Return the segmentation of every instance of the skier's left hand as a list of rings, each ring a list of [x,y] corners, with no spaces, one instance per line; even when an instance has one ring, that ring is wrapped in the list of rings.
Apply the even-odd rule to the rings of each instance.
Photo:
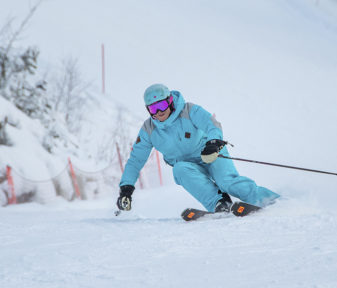
[[[133,185],[123,185],[125,186],[120,186],[120,195],[117,200],[117,206],[120,210],[124,210],[127,211],[131,210],[131,206],[132,198],[131,196],[135,188]]]
[[[205,148],[203,149],[201,153],[201,157],[202,161],[208,164],[214,162],[217,158],[221,149],[228,143],[224,141],[219,139],[212,139],[214,140],[209,140],[206,144]]]

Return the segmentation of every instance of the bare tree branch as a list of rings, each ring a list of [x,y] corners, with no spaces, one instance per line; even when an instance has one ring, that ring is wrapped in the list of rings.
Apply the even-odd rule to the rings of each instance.
[[[88,95],[89,88],[92,84],[84,80],[80,71],[80,68],[78,64],[78,59],[72,57],[68,57],[62,61],[62,66],[59,74],[55,77],[54,84],[55,86],[53,98],[53,107],[54,111],[62,113],[64,115],[67,126],[70,131],[76,130],[81,120],[83,115],[82,116],[81,108],[85,105]]]
[[[5,40],[9,38],[11,28],[13,24],[13,22],[15,18],[14,17],[10,18],[9,18],[1,28],[0,31],[0,39],[2,43],[4,43],[7,41]]]
[[[39,0],[30,10],[29,12],[18,28],[13,34],[9,41],[5,50],[5,55],[7,55],[10,50],[11,50],[12,46],[17,39],[18,37],[23,31],[25,27],[29,22],[35,13],[37,9],[41,4],[44,0]]]

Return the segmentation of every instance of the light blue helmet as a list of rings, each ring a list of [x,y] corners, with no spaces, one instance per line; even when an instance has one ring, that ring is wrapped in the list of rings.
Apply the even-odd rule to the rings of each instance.
[[[163,100],[170,96],[170,91],[167,87],[162,84],[153,84],[145,90],[144,95],[144,101],[146,106],[158,101]]]

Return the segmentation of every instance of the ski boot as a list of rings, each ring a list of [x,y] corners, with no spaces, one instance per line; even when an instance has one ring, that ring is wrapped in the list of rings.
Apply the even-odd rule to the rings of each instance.
[[[215,213],[221,212],[230,213],[231,209],[231,207],[233,203],[229,195],[229,194],[220,191],[217,193],[222,194],[222,198],[217,202],[215,209]]]

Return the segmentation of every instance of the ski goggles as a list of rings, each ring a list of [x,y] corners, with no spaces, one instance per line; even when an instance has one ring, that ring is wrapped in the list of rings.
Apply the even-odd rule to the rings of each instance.
[[[146,106],[147,108],[147,109],[151,115],[155,115],[158,111],[159,110],[163,112],[170,106],[173,101],[173,96],[168,96],[166,99],[158,101],[150,105]]]

